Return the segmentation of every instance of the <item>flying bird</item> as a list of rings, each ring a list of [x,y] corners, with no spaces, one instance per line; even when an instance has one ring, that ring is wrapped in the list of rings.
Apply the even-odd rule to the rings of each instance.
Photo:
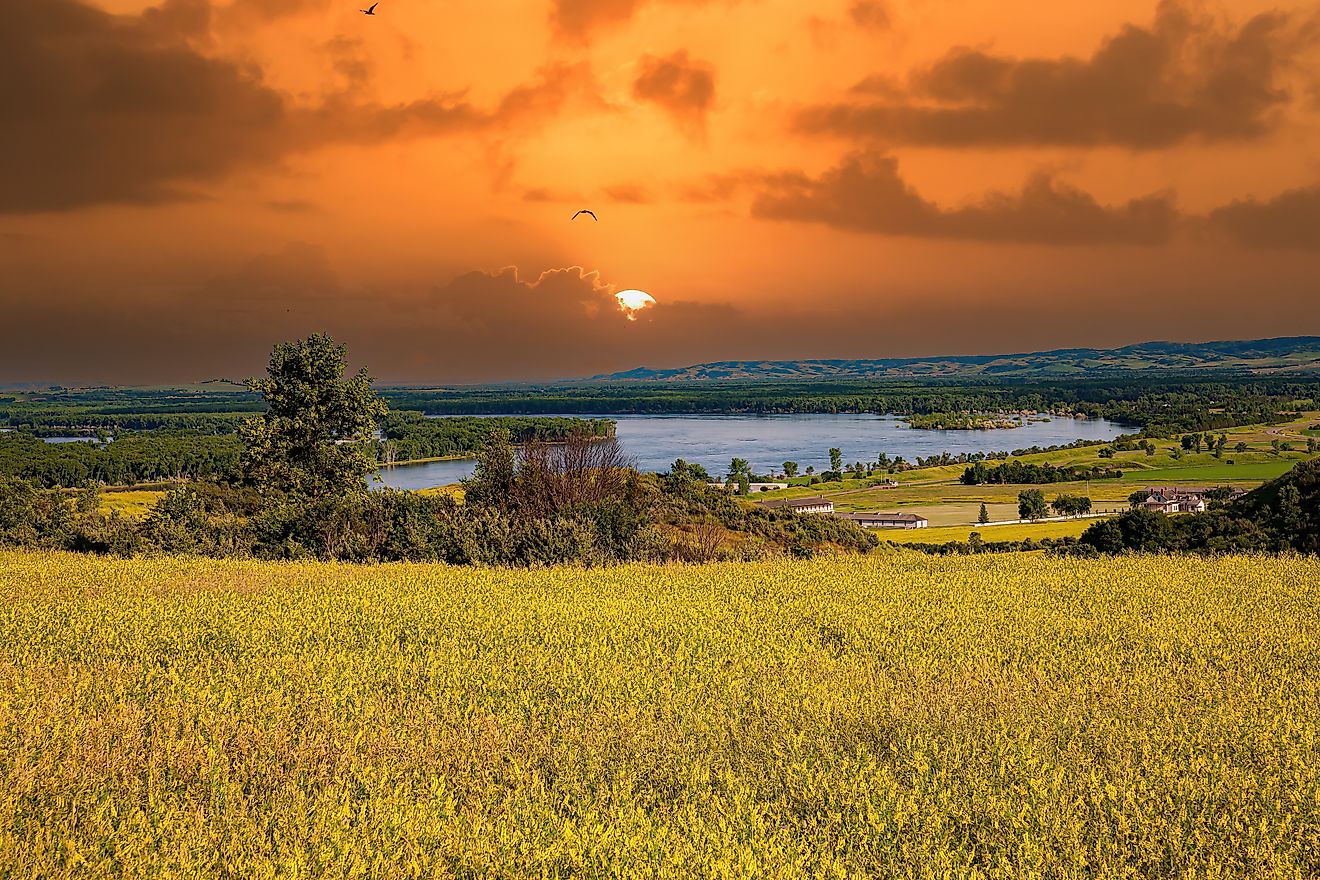
[[[571,220],[575,220],[579,216],[585,214],[590,216],[594,220],[598,222],[598,218],[593,211],[589,210],[580,210],[574,214]]]
[[[371,5],[368,9],[360,10],[363,14],[370,15],[374,15],[374,9],[379,5],[379,1]]]

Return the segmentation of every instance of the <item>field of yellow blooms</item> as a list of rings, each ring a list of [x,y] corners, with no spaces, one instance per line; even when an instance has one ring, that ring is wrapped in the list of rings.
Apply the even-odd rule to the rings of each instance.
[[[128,561],[54,554],[0,553],[0,877],[309,878],[332,877],[1315,878],[1320,868],[1320,561],[1296,559],[1056,559],[1025,555],[937,558],[905,553],[838,561],[512,572],[406,565],[370,567],[167,559]]]

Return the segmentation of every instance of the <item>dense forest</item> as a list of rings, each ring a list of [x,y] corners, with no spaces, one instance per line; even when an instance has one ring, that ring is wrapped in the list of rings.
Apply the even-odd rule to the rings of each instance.
[[[383,442],[380,446],[379,460],[385,462],[434,458],[460,454],[471,455],[484,447],[500,432],[506,433],[516,445],[535,441],[562,442],[575,435],[603,438],[614,437],[615,423],[608,419],[588,419],[541,417],[472,417],[428,418],[417,412],[390,412],[381,422]]]
[[[0,433],[0,474],[27,480],[44,487],[82,487],[89,484],[128,485],[144,482],[218,476],[233,472],[238,465],[242,447],[236,435],[205,435],[164,431],[124,433],[112,442],[86,442],[48,443],[39,438],[23,433]]]

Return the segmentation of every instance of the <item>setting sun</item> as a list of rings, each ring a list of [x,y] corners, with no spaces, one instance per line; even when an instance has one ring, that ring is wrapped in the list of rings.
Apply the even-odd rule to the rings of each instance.
[[[649,294],[641,290],[629,289],[615,294],[621,309],[629,313],[630,320],[634,317],[634,313],[655,304],[655,299]]]

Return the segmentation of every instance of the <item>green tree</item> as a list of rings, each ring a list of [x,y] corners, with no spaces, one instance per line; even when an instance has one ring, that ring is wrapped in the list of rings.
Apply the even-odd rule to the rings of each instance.
[[[507,508],[512,501],[516,479],[516,469],[515,452],[510,433],[504,429],[494,431],[478,453],[476,467],[473,477],[463,482],[465,502],[476,507]]]
[[[987,506],[983,501],[980,506],[977,522],[980,524],[986,524],[990,522],[990,519]]]
[[[792,461],[787,461],[783,463],[783,468],[785,475],[789,478],[793,478],[797,476],[799,468],[799,463]]]
[[[1089,512],[1093,506],[1090,497],[1060,494],[1050,506],[1058,515],[1069,516],[1078,516]]]
[[[278,344],[272,352],[266,377],[248,380],[248,387],[262,395],[268,406],[263,416],[245,421],[240,432],[245,447],[242,457],[243,472],[248,481],[262,489],[319,498],[365,493],[365,477],[375,468],[375,456],[369,445],[372,434],[388,410],[388,405],[371,391],[371,378],[365,369],[347,378],[347,350],[327,335],[317,334],[307,339]]]
[[[1021,520],[1029,520],[1034,521],[1047,517],[1049,508],[1043,491],[1039,489],[1030,489],[1019,492],[1019,516]]]
[[[831,464],[831,470],[835,472],[842,472],[842,451],[838,448],[831,448],[828,452]]]
[[[1276,503],[1277,526],[1281,542],[1286,546],[1292,546],[1294,539],[1300,537],[1306,523],[1306,519],[1301,502],[1301,494],[1296,485],[1286,484],[1279,490]]]

